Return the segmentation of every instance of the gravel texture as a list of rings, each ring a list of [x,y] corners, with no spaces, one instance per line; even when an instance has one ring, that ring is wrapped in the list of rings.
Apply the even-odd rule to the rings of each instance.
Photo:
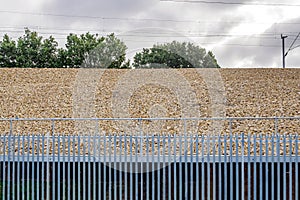
[[[189,117],[245,117],[300,116],[300,69],[188,69],[118,70],[112,69],[106,70],[84,69],[30,69],[14,68],[10,69],[2,68],[0,72],[0,118],[63,118],[82,117],[115,118],[123,117],[130,118],[168,117],[172,118]],[[74,135],[92,133],[96,131],[100,134],[140,134],[142,129],[142,134],[178,134],[185,131],[200,134],[224,134],[232,131],[233,133],[270,134],[276,130],[282,134],[298,134],[300,130],[300,119],[297,120],[278,120],[276,128],[275,122],[270,120],[233,120],[230,126],[229,121],[219,121],[213,122],[209,120],[193,121],[186,121],[166,120],[162,121],[148,120],[121,121],[103,120],[98,122],[90,121],[56,121],[52,123],[48,121],[13,121],[12,125],[14,134],[22,134],[35,133],[44,134],[48,133],[52,134],[53,127],[56,134]],[[2,134],[9,133],[10,121],[0,121],[0,130]]]
[[[86,77],[80,77],[81,69],[14,69],[0,69],[0,118],[61,118],[84,117],[112,118],[126,117],[130,118],[169,117],[173,118],[184,117],[257,117],[288,116],[300,116],[300,69],[224,69],[216,70],[222,79],[212,78],[219,85],[223,85],[224,91],[219,92],[219,96],[223,96],[220,109],[212,104],[217,104],[214,98],[219,98],[218,95],[212,95],[213,88],[208,91],[208,83],[203,76],[210,76],[209,72],[199,72],[195,69],[163,70],[101,70],[98,80],[88,80],[89,74],[96,72],[89,72]],[[120,122],[106,121],[99,122],[98,127],[101,131],[112,132],[126,132],[134,130],[142,126],[144,131],[176,133],[183,131],[184,123],[176,121],[169,120],[164,122],[154,121],[144,121],[137,127],[138,121],[131,123],[127,121]],[[274,121],[266,120],[235,120],[231,127],[234,132],[269,133],[274,132]],[[94,131],[97,126],[92,122],[57,121],[55,125],[55,132],[72,133],[83,130]],[[43,122],[13,122],[14,132],[48,132],[52,130],[50,122]],[[278,120],[278,131],[289,133],[299,133],[299,120]],[[190,131],[208,134],[212,129],[213,123],[209,121],[200,121],[199,124],[191,121],[187,122]],[[90,110],[77,111],[74,99],[76,95],[83,97],[81,108]],[[0,132],[7,132],[9,128],[9,122],[0,122]],[[94,86],[93,90],[76,91],[75,89],[89,84]],[[228,122],[222,122],[222,132],[228,132]],[[86,97],[85,93],[91,93],[91,97]],[[220,110],[224,113],[213,112],[214,110]]]

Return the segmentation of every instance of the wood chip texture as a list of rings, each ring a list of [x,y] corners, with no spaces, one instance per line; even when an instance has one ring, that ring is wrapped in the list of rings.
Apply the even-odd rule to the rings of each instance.
[[[90,118],[161,118],[166,117],[171,118],[194,117],[208,118],[213,117],[300,117],[300,69],[170,69],[146,69],[132,70],[100,69],[82,72],[85,69],[41,69],[1,68],[0,73],[0,118],[75,118],[79,117]],[[242,133],[249,134],[272,134],[276,131],[281,134],[296,135],[300,133],[300,119],[290,120],[234,120],[230,123],[225,120],[214,122],[210,120],[193,121],[163,120],[106,120],[98,121],[75,121],[71,120],[47,121],[0,121],[0,134],[9,134],[11,126],[13,135],[44,135],[48,134],[55,135],[88,135],[94,133],[104,136],[111,135],[130,135],[139,134],[150,135],[167,134],[171,135],[184,133],[195,134],[202,136],[209,134],[225,135],[229,133],[238,134]],[[79,144],[71,140],[72,148],[65,143],[63,146],[49,142],[50,147],[54,144],[55,148],[50,148],[49,152],[65,151],[64,145],[71,152],[86,144],[85,142]],[[163,145],[175,147],[174,152],[179,150],[180,142],[171,140],[165,144],[154,143],[156,155],[158,147]],[[107,149],[101,143],[91,144],[105,156]],[[118,151],[123,155],[126,150],[124,141],[117,142]],[[22,148],[37,149],[37,143],[25,142]],[[137,151],[146,147],[132,143],[132,151]],[[228,152],[230,148],[228,144],[220,143],[222,154],[226,148]],[[189,154],[197,154],[194,143],[189,149]],[[252,144],[250,149],[246,148],[244,153],[257,151]],[[294,144],[290,147],[292,152],[300,148]],[[235,145],[234,152],[239,153],[240,144]],[[266,143],[264,152],[271,147]],[[2,148],[6,143],[8,149],[8,142],[2,142]],[[202,145],[197,147],[202,150]],[[46,150],[41,148],[40,152]],[[279,148],[283,148],[281,143]]]
[[[0,118],[63,118],[82,117],[115,118],[123,117],[132,118],[167,117],[173,118],[188,117],[261,117],[286,116],[300,116],[300,69],[213,69],[219,74],[218,78],[208,77],[212,74],[194,69],[168,69],[120,70],[112,69],[100,70],[99,77],[96,81],[94,73],[90,81],[87,74],[85,80],[78,78],[82,69],[40,69],[2,68],[0,72]],[[176,134],[185,130],[202,134],[210,134],[213,130],[213,121],[190,121],[186,122],[174,121],[119,121],[105,120],[97,122],[77,121],[55,121],[55,133],[73,134],[79,132],[93,132],[97,128],[103,132],[118,134],[143,130],[152,134],[159,133],[165,133]],[[254,133],[275,133],[275,122],[270,120],[237,120],[232,122],[231,128],[227,121],[219,121],[222,127],[218,129],[219,133],[237,132]],[[50,121],[13,121],[13,132],[26,133],[44,133],[51,132],[53,127]],[[77,88],[89,84],[94,84],[93,90],[86,91],[88,87],[76,95],[88,96],[84,93],[91,93],[91,97],[82,100],[84,109],[93,108],[86,112],[77,114],[74,100]],[[279,120],[277,125],[279,133],[300,133],[299,120]],[[222,107],[218,108],[216,102],[217,95],[212,95],[217,88],[216,83],[224,88],[222,95]],[[0,133],[9,132],[10,123],[1,121],[0,126]],[[212,79],[216,85],[209,83],[207,79]],[[223,112],[216,114],[216,110]]]

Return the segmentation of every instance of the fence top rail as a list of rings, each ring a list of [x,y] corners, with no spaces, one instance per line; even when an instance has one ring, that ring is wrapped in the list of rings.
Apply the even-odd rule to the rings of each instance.
[[[263,139],[263,140],[268,139],[274,139],[278,140],[287,139],[291,139],[300,141],[300,134],[273,134],[275,133],[265,135],[261,134],[239,133],[223,135],[218,134],[214,135],[200,135],[196,134],[188,135],[177,135],[167,134],[149,135],[151,134],[145,135],[101,135],[97,134],[79,135],[81,134],[75,135],[66,135],[63,133],[57,133],[54,135],[50,135],[50,133],[44,134],[38,134],[40,133],[34,134],[28,133],[27,135],[21,134],[17,135],[9,134],[0,134],[0,142],[2,138],[43,138],[41,137],[48,138],[84,138],[82,139],[94,138],[111,139],[118,138],[131,139],[129,138],[136,139],[134,138],[143,139],[159,139],[163,140],[168,139],[200,139],[198,140],[204,139],[208,139],[212,141],[218,141],[222,142],[225,139],[229,139],[231,138],[236,140]]]
[[[276,117],[235,117],[215,118],[0,118],[0,121],[119,121],[117,120],[126,121],[140,121],[153,120],[151,121],[158,120],[165,120],[186,121],[215,121],[225,121],[246,120],[300,120],[300,116],[279,117],[274,116]]]

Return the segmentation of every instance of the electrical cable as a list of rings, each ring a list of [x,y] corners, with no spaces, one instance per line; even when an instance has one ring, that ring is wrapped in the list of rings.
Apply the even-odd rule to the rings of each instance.
[[[136,18],[130,17],[132,18],[112,17],[103,17],[99,16],[83,15],[74,15],[62,14],[34,12],[17,11],[7,10],[0,10],[0,14],[1,13],[20,14],[25,15],[50,16],[55,17],[77,18],[87,18],[91,19],[108,20],[112,20],[133,21],[153,21],[164,22],[185,23],[197,23],[201,24],[208,23],[206,24],[225,23],[231,23],[238,24],[242,23],[249,24],[267,24],[271,23],[282,24],[300,24],[300,22],[286,22],[288,23],[282,22],[261,22],[241,21],[209,21],[189,20],[179,20],[165,19],[145,18]]]
[[[193,0],[159,0],[162,2],[168,2],[191,3],[208,4],[212,4],[229,5],[237,5],[254,6],[265,6],[282,7],[300,7],[300,4],[295,4],[277,3],[262,3],[240,2],[234,2],[216,1],[211,1]]]

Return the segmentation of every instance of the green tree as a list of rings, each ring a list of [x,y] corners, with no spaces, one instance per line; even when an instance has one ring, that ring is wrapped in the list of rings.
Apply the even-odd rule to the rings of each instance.
[[[72,34],[72,33],[67,36],[67,41],[64,48],[58,48],[58,44],[52,36],[45,39],[36,32],[33,32],[28,29],[25,29],[25,34],[19,38],[16,42],[7,35],[3,36],[3,41],[0,41],[0,67],[19,67],[26,68],[30,67],[32,68],[37,67],[41,68],[68,67],[80,67],[84,66],[107,68],[129,68],[130,64],[126,59],[126,54],[127,46],[113,34],[104,37],[88,33],[80,35]]]
[[[98,37],[97,33],[96,35],[88,33],[79,35],[73,34],[72,33],[67,36],[67,42],[65,45],[66,49],[60,49],[59,52],[59,62],[62,67],[79,67],[82,65],[86,55],[96,47],[103,42],[104,38],[100,37]]]
[[[52,36],[51,36],[47,39],[43,40],[43,36],[39,36],[37,32],[33,32],[28,29],[25,29],[25,33],[23,36],[19,38],[17,42],[16,57],[16,65],[17,67],[28,68],[33,68],[37,67],[39,68],[54,67],[58,67],[57,58],[58,49],[57,48],[58,44]]]
[[[159,45],[155,45],[151,48],[144,48],[142,52],[137,53],[134,57],[134,61],[133,66],[136,68],[154,68],[158,67],[183,68],[220,68],[215,57],[210,50],[207,54],[205,49],[195,45],[191,43],[172,41],[174,42]]]
[[[16,67],[16,55],[17,51],[16,42],[11,39],[7,34],[5,34],[2,41],[0,41],[0,67]]]
[[[40,60],[39,58],[40,63],[40,67],[47,68],[51,68],[62,67],[59,65],[58,58],[58,44],[52,36],[48,37],[50,38],[44,40],[41,46],[40,53]]]
[[[208,51],[208,52],[205,56],[203,62],[203,66],[207,68],[220,68],[220,66],[218,64],[214,54],[210,51]]]
[[[99,44],[91,51],[86,54],[85,57],[84,64],[82,64],[86,67],[105,68],[129,68],[130,65],[128,60],[126,63],[126,53],[127,47],[124,42],[123,42],[119,39],[112,33],[104,38],[104,40]]]
[[[18,39],[17,44],[17,56],[16,60],[17,62],[17,67],[21,67],[25,68],[32,67],[39,67],[40,65],[39,58],[40,60],[41,54],[40,56],[40,51],[42,43],[42,38],[40,35],[39,37],[37,32],[32,32],[28,29],[25,29],[25,35],[24,35]]]

